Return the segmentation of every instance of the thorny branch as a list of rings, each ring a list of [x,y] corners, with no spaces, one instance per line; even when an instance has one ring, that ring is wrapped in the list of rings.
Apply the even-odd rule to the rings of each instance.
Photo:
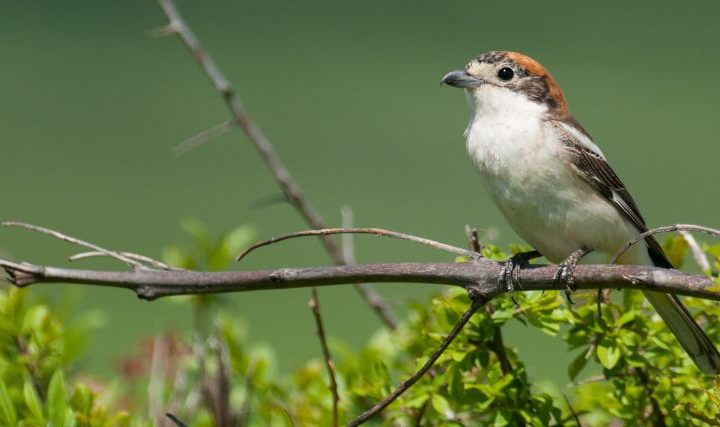
[[[204,48],[180,14],[172,0],[157,0],[168,20],[168,25],[160,32],[165,35],[176,34],[186,46],[200,65],[215,88],[221,95],[225,101],[234,121],[243,131],[258,151],[290,203],[298,212],[310,227],[317,229],[327,228],[325,223],[306,197],[280,158],[274,146],[247,113],[240,99],[210,54]],[[384,300],[369,284],[355,283],[356,288],[364,300],[376,313],[388,328],[395,329],[397,325],[396,317]],[[321,236],[321,241],[334,262],[339,265],[348,264],[341,249],[330,236]],[[221,125],[199,135],[199,142],[217,133],[224,133],[230,127]]]

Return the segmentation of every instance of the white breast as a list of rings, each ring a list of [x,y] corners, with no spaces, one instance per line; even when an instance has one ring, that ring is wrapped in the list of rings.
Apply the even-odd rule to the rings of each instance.
[[[487,85],[470,94],[473,110],[466,134],[468,152],[480,171],[485,188],[493,201],[518,235],[554,262],[561,261],[574,250],[584,247],[611,253],[638,233],[616,210],[613,206],[587,184],[572,168],[568,162],[556,126],[546,119],[547,110],[543,105],[530,101],[524,96],[503,88]],[[643,258],[642,250],[629,256]]]

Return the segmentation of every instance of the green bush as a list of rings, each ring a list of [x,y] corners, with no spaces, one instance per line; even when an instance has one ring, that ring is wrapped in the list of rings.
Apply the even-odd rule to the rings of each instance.
[[[577,292],[570,307],[557,292],[516,292],[517,305],[507,296],[499,297],[477,312],[427,375],[369,423],[387,425],[568,425],[605,426],[617,420],[626,425],[720,425],[720,382],[700,374],[638,291],[617,292],[598,310],[594,292]],[[318,356],[287,376],[276,374],[272,349],[247,343],[245,324],[224,311],[213,298],[194,298],[199,325],[196,330],[156,337],[145,344],[146,351],[121,366],[123,380],[106,383],[84,376],[75,363],[83,354],[82,340],[100,319],[96,312],[71,322],[60,317],[49,305],[31,300],[30,292],[8,287],[0,292],[0,423],[10,426],[137,426],[169,424],[166,411],[191,426],[234,425],[266,426],[331,425],[332,402],[324,363]],[[429,353],[437,347],[470,304],[465,291],[449,288],[426,303],[409,303],[408,313],[396,331],[379,330],[360,351],[352,351],[334,339],[330,343],[336,367],[340,398],[340,420],[344,424],[382,398],[424,363]],[[517,349],[502,344],[502,327],[516,321],[564,341],[576,357],[567,368],[569,387],[534,384]],[[198,222],[187,222],[185,227],[197,243],[195,249],[167,249],[166,260],[183,267],[223,269],[232,255],[251,238],[251,230],[242,227],[214,240]],[[688,304],[713,341],[720,342],[720,309],[715,302],[687,298]],[[684,258],[687,248],[673,238],[665,246],[678,263]],[[487,247],[483,254],[500,260],[507,257],[496,248]],[[720,258],[718,247],[706,248],[717,269]]]

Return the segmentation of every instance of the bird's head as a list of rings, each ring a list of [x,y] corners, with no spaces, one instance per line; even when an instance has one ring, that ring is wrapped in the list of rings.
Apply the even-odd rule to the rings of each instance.
[[[530,101],[546,107],[548,112],[553,116],[560,117],[568,114],[567,104],[562,91],[551,75],[543,66],[533,59],[518,52],[506,51],[490,51],[477,56],[468,63],[463,70],[451,71],[443,77],[442,82],[451,86],[465,89],[481,101],[484,95],[496,93],[500,91],[510,91],[522,95]]]

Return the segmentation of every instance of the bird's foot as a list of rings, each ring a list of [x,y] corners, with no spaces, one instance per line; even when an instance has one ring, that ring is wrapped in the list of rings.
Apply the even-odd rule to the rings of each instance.
[[[519,272],[521,268],[527,266],[531,260],[542,256],[538,251],[532,250],[534,251],[523,252],[519,252],[508,259],[503,265],[500,275],[500,285],[506,289],[511,299],[515,305],[519,305],[514,297],[513,293],[516,287],[519,283]]]
[[[570,294],[575,291],[574,284],[574,271],[578,262],[593,250],[586,248],[581,248],[574,251],[559,265],[554,277],[555,281],[565,284],[565,295],[569,304],[574,304]]]

